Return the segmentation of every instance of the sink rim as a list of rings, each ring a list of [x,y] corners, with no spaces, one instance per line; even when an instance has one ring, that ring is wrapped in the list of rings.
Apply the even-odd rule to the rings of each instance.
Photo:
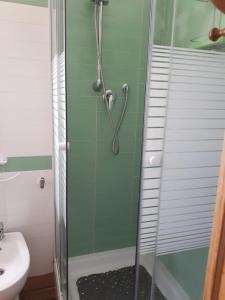
[[[3,248],[0,252],[0,268],[4,269],[5,271],[3,275],[2,274],[0,278],[5,280],[0,280],[0,294],[11,287],[15,285],[22,279],[27,275],[29,269],[30,263],[30,254],[26,242],[22,233],[20,232],[8,232],[10,233],[5,233],[5,237],[4,238],[0,243],[0,248]],[[17,251],[13,257],[12,263],[5,267],[3,261],[1,264],[1,259],[5,260],[4,259],[4,249],[6,246],[6,250],[14,246],[17,247]],[[13,264],[19,260],[20,260],[22,256],[23,258],[23,264],[20,264],[19,269],[20,270],[16,269],[17,273],[12,275]],[[7,267],[9,267],[11,271],[10,273],[7,273]]]

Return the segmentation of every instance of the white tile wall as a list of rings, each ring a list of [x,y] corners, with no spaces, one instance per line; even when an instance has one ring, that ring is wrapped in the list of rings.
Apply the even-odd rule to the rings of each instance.
[[[51,103],[50,60],[49,16],[48,9],[34,6],[17,4],[0,1],[0,38],[1,42],[0,53],[0,152],[10,157],[51,155],[52,151]],[[21,231],[24,235],[30,250],[31,260],[30,276],[40,275],[53,271],[54,243],[54,219],[52,170],[42,171],[21,172],[20,176],[9,182],[0,182],[0,220],[4,222],[7,231]],[[46,178],[46,188],[41,190],[38,183],[41,176]],[[9,177],[15,173],[0,173],[0,179]]]
[[[4,222],[7,231],[19,231],[23,233],[28,244],[31,256],[31,263],[30,276],[33,276],[47,273],[53,271],[54,240],[54,214],[52,185],[52,171],[50,170],[41,171],[21,172],[19,176],[11,181],[5,182],[0,182],[0,219]],[[44,189],[40,189],[39,184],[39,179],[43,176],[46,180],[46,185]],[[0,174],[0,180],[6,178],[11,177],[14,173],[8,173]]]
[[[49,17],[48,9],[46,8],[4,2],[0,0],[0,38],[1,42],[0,53],[0,152],[10,157],[23,156],[32,156],[49,155],[52,153],[51,106],[51,88],[50,65],[50,40]]]

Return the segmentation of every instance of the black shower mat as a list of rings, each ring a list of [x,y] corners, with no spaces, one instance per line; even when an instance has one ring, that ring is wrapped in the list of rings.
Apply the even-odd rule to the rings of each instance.
[[[114,271],[110,271],[105,273],[95,274],[79,278],[76,283],[79,291],[80,300],[133,300],[134,298],[135,266],[123,268]],[[151,287],[151,277],[144,267],[140,265],[139,274],[139,291],[138,300],[145,300],[150,299]],[[160,300],[165,300],[164,296],[161,293],[157,287],[156,292],[155,299]]]

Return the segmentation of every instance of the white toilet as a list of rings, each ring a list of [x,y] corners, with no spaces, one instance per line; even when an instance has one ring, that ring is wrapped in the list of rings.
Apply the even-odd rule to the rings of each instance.
[[[0,300],[19,300],[19,294],[23,288],[25,284],[27,277],[29,269],[30,263],[30,256],[28,248],[26,243],[22,234],[18,232],[13,233],[6,233],[4,237],[0,242]]]

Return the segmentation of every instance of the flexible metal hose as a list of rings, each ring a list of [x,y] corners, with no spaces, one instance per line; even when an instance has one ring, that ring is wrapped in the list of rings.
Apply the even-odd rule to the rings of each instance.
[[[118,139],[119,131],[120,129],[124,120],[125,115],[127,110],[128,98],[128,87],[127,90],[123,93],[125,93],[125,97],[123,106],[121,114],[119,119],[116,125],[116,129],[115,127],[112,143],[112,152],[116,155],[118,155],[120,150],[119,147],[119,137]]]

